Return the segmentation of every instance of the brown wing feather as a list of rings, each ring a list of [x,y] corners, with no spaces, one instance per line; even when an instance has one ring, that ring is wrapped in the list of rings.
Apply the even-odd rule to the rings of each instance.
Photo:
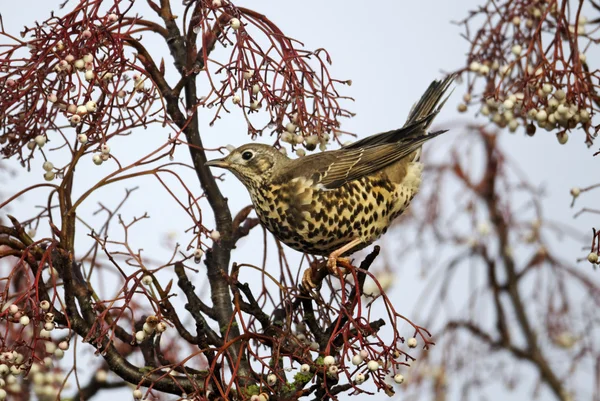
[[[409,155],[421,146],[425,142],[447,131],[439,131],[416,137],[412,136],[395,143],[371,146],[359,149],[343,149],[316,154],[291,161],[285,173],[273,178],[274,183],[286,182],[298,177],[304,177],[312,179],[314,184],[320,184],[326,189],[332,189],[337,188],[348,182],[355,180],[367,175],[377,172]]]
[[[363,139],[337,150],[316,154],[291,161],[288,167],[277,176],[273,177],[273,182],[279,183],[302,177],[311,179],[314,184],[320,184],[326,189],[332,189],[337,188],[348,182],[379,171],[409,155],[421,147],[424,142],[447,131],[440,131],[427,134],[427,129],[445,102],[442,98],[453,81],[455,76],[450,76],[443,80],[432,82],[424,94],[410,112],[408,119],[403,128],[374,135]]]
[[[441,134],[446,131],[440,131],[417,137],[406,138],[409,140],[394,143],[375,146],[350,151],[346,150],[341,151],[334,162],[329,166],[326,172],[321,178],[320,183],[328,189],[331,189],[339,187],[347,182],[352,181],[379,171],[411,154],[425,142]]]

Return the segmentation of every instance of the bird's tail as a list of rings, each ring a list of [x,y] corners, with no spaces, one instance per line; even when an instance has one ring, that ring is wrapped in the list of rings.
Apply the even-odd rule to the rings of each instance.
[[[345,149],[349,149],[393,143],[404,141],[408,138],[416,138],[426,136],[428,128],[443,106],[449,96],[445,98],[443,98],[448,89],[455,78],[455,75],[451,75],[444,79],[433,81],[417,103],[412,108],[405,124],[402,128],[373,135],[362,139],[343,147]],[[415,160],[420,156],[417,153]]]
[[[412,108],[404,127],[408,127],[414,125],[420,125],[422,129],[427,130],[432,121],[437,115],[449,97],[449,95],[442,99],[455,78],[455,75],[451,75],[442,80],[436,80],[431,83],[421,98]],[[427,122],[423,125],[421,123],[425,121]]]

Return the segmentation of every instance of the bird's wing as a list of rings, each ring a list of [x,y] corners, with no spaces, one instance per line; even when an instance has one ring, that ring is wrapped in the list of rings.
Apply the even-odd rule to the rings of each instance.
[[[286,172],[274,178],[274,182],[283,182],[292,180],[296,178],[303,177],[311,179],[314,184],[319,185],[326,189],[335,189],[346,183],[376,172],[392,164],[409,155],[417,149],[425,142],[447,131],[440,131],[432,133],[406,137],[395,143],[369,146],[357,149],[341,149],[317,154],[293,160]]]
[[[394,143],[412,135],[422,135],[429,127],[445,103],[449,96],[444,99],[443,98],[449,87],[455,78],[455,75],[451,75],[440,81],[433,81],[417,103],[412,108],[405,124],[402,128],[389,131],[373,135],[362,139],[343,147],[343,149],[354,149],[363,148],[369,146]]]

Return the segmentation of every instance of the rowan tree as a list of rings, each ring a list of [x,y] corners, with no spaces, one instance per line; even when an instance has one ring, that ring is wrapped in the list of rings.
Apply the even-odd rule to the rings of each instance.
[[[300,266],[290,263],[284,247],[277,245],[277,258],[268,257],[268,236],[264,229],[263,265],[245,263],[235,248],[243,237],[261,230],[249,207],[232,211],[219,187],[224,177],[214,177],[204,164],[209,156],[228,152],[226,137],[218,148],[207,149],[200,121],[218,126],[222,117],[245,119],[250,139],[270,136],[273,146],[300,157],[347,140],[339,122],[349,115],[350,80],[337,80],[329,74],[330,57],[325,49],[307,50],[259,10],[248,10],[228,0],[190,1],[69,0],[47,20],[32,23],[19,34],[1,28],[0,69],[0,148],[4,157],[20,162],[24,172],[38,178],[34,185],[0,189],[2,215],[0,223],[0,326],[1,390],[11,399],[29,399],[30,390],[41,400],[61,398],[88,399],[105,389],[131,384],[134,399],[321,399],[377,393],[391,395],[407,377],[413,397],[421,399],[428,384],[436,400],[446,397],[450,379],[467,372],[463,388],[467,396],[497,378],[509,388],[521,379],[512,367],[517,360],[538,371],[540,386],[564,401],[581,395],[576,383],[567,381],[597,368],[598,352],[595,342],[598,285],[592,269],[562,261],[548,241],[548,235],[571,233],[545,217],[539,188],[519,172],[497,140],[503,129],[535,136],[551,131],[563,144],[570,135],[592,146],[598,130],[598,69],[586,63],[597,43],[597,4],[592,1],[543,0],[489,1],[461,21],[472,49],[459,72],[467,86],[459,111],[473,111],[490,119],[491,128],[468,127],[443,159],[430,159],[423,191],[409,216],[399,222],[400,233],[418,232],[401,249],[385,240],[381,243],[399,255],[399,262],[436,267],[428,276],[443,282],[422,295],[434,305],[407,312],[388,298],[390,279],[369,271],[379,252],[378,246],[355,262],[355,269],[345,277],[320,276],[321,288],[314,292],[300,286],[301,271],[321,260],[306,255]],[[138,203],[136,215],[120,213],[152,182],[170,197],[164,213],[182,213],[187,219],[183,245],[166,238],[172,257],[160,260],[139,245],[144,234],[162,235],[162,229]],[[476,276],[469,287],[467,307],[450,314],[454,277],[465,270]],[[579,259],[596,263],[598,236],[596,230]],[[109,202],[99,193],[124,184],[122,198]],[[39,209],[25,211],[15,206],[25,196],[36,197]],[[583,183],[572,190],[574,198],[597,187]],[[91,176],[83,166],[96,164],[100,173]],[[480,172],[471,157],[485,159]],[[162,60],[159,41],[171,54]],[[459,192],[455,206],[444,205]],[[451,251],[447,264],[439,256]],[[81,365],[94,366],[94,375]],[[494,375],[483,374],[492,365]],[[92,348],[95,356],[82,356]]]
[[[299,157],[340,139],[340,119],[351,115],[339,90],[352,82],[335,79],[328,74],[329,56],[325,49],[306,50],[264,15],[226,0],[199,0],[173,4],[169,1],[82,0],[65,2],[62,10],[16,34],[1,27],[0,76],[1,153],[39,177],[39,182],[8,194],[0,207],[5,211],[26,195],[36,193],[39,209],[5,216],[0,227],[0,256],[2,260],[0,368],[4,377],[0,396],[26,400],[31,390],[40,399],[68,398],[89,399],[101,389],[132,383],[134,399],[166,399],[168,393],[187,400],[221,399],[264,400],[335,397],[339,394],[395,393],[390,381],[403,382],[402,370],[414,359],[407,351],[417,340],[422,348],[432,345],[430,332],[402,315],[385,295],[363,299],[362,289],[378,247],[347,276],[315,278],[323,285],[315,292],[300,286],[301,267],[288,265],[282,248],[276,263],[266,261],[259,267],[234,258],[236,243],[259,225],[249,206],[233,214],[218,185],[222,177],[214,177],[205,164],[208,152],[226,152],[226,143],[217,149],[205,149],[198,119],[210,119],[212,126],[229,113],[246,120],[249,138],[269,134],[280,151],[294,151]],[[136,232],[160,232],[142,206],[135,216],[120,215],[122,208],[150,178],[172,199],[165,212],[182,211],[187,217],[186,244],[172,244],[171,257],[163,261],[136,247]],[[95,213],[87,213],[85,207],[102,190],[124,182],[128,188],[115,207],[101,200]],[[75,350],[93,348],[97,357],[86,363],[99,369],[95,375],[83,374]],[[148,135],[161,135],[160,145],[149,151],[131,141],[122,146],[124,136],[143,142]],[[156,35],[169,49],[170,58],[159,59],[149,38]],[[100,178],[81,173],[84,162],[103,168]],[[242,278],[247,270],[260,279],[247,282]],[[192,168],[195,182],[182,178]],[[307,256],[304,266],[322,261]],[[401,336],[401,329],[413,333],[410,339]],[[207,290],[195,287],[206,278]],[[120,378],[107,380],[107,372],[112,372]],[[389,327],[384,337],[379,330],[385,325]],[[67,355],[70,362],[58,362]]]

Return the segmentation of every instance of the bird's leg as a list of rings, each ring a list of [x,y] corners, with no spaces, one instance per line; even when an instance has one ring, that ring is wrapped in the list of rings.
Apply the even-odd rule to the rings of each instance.
[[[346,244],[340,248],[331,253],[328,258],[327,263],[327,267],[331,274],[337,274],[337,266],[338,260],[342,264],[347,265],[343,267],[347,267],[349,264],[349,258],[342,258],[341,255],[350,250],[361,243],[362,241],[361,239],[357,238]]]
[[[302,283],[305,288],[310,289],[319,287],[322,281],[328,273],[336,275],[338,274],[337,268],[339,263],[341,267],[348,269],[352,267],[349,258],[343,258],[339,256],[363,242],[359,239],[355,239],[333,252],[329,255],[325,265],[327,269],[325,273],[323,269],[323,264],[313,264],[303,273]]]

